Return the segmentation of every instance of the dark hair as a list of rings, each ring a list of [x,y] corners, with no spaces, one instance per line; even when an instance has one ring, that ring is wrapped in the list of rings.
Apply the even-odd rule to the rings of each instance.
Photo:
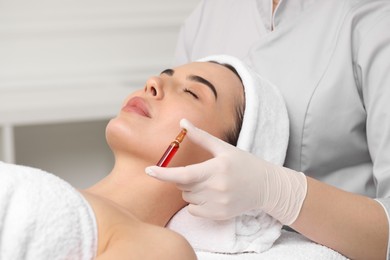
[[[235,112],[236,116],[235,119],[235,123],[232,129],[229,129],[226,134],[226,141],[232,145],[236,146],[237,144],[239,135],[242,127],[243,119],[245,108],[245,101],[239,104],[236,104],[235,108]],[[235,68],[229,64],[216,62],[217,61],[209,61],[212,63],[218,64],[223,66],[227,68],[235,74],[239,79],[243,86],[243,84],[242,80],[239,74]],[[245,92],[243,88],[244,97],[244,101],[245,99]]]

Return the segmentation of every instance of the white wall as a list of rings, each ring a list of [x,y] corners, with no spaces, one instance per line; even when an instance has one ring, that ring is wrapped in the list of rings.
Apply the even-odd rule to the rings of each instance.
[[[0,73],[1,87],[13,87],[58,86],[69,85],[76,86],[94,83],[99,86],[105,84],[124,84],[139,83],[151,72],[170,62],[176,39],[178,27],[199,0],[141,0],[0,0]]]
[[[109,118],[114,116],[126,94],[143,85],[145,78],[170,66],[176,41],[179,26],[200,0],[109,0],[0,0],[0,160],[15,163],[30,165],[50,171],[67,180],[77,187],[85,187],[106,174],[112,165],[113,159],[104,139],[104,130]]]

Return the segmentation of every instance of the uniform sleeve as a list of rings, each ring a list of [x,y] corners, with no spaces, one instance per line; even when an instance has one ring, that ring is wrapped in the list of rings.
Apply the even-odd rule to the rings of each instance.
[[[384,208],[389,220],[390,212],[390,35],[389,31],[390,25],[390,4],[385,4],[379,16],[378,13],[370,27],[366,27],[366,32],[359,32],[360,36],[358,47],[356,54],[356,64],[357,79],[362,91],[363,100],[367,115],[366,129],[368,145],[373,164],[373,174],[377,189],[377,200]],[[390,259],[389,245],[387,259]]]
[[[205,0],[202,0],[197,6],[194,10],[184,22],[180,29],[174,55],[173,64],[175,66],[181,65],[187,63],[191,60],[192,44],[196,36],[202,17],[202,10],[204,10]]]

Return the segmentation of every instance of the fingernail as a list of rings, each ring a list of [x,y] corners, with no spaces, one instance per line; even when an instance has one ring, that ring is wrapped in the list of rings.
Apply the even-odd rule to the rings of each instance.
[[[153,170],[152,171],[151,167],[146,167],[148,168],[145,168],[146,175],[147,174],[150,176],[155,176],[155,174]]]

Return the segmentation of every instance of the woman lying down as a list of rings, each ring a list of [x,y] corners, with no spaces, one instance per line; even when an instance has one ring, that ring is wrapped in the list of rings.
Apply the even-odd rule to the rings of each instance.
[[[169,227],[180,229],[180,217],[171,218],[186,206],[180,191],[173,185],[161,182],[145,174],[145,167],[155,164],[167,147],[184,126],[189,132],[169,166],[183,166],[207,160],[213,157],[191,139],[192,131],[199,131],[189,122],[223,140],[279,164],[283,163],[288,136],[288,120],[282,99],[274,89],[252,74],[240,61],[228,56],[221,55],[206,58],[199,61],[163,71],[160,75],[149,78],[144,88],[135,92],[128,97],[118,115],[108,123],[106,130],[106,139],[115,157],[114,167],[106,177],[88,189],[77,190],[54,175],[29,167],[0,163],[0,259],[185,259],[197,259],[193,248],[206,251],[229,252],[262,251],[268,249],[280,234],[281,224],[260,212],[252,212],[246,216],[234,218],[233,231],[230,248],[208,247],[208,243],[198,243],[185,235],[187,239],[172,230],[165,228],[170,220]],[[253,225],[252,221],[261,221],[255,225],[257,230],[246,233],[245,229]],[[266,228],[270,232],[266,239],[258,239],[266,233]],[[220,222],[219,231],[226,222]],[[212,241],[218,241],[218,237],[213,236]]]

